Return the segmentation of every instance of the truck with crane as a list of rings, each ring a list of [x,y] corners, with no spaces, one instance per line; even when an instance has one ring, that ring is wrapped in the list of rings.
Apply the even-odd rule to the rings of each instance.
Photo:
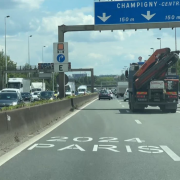
[[[139,110],[141,111],[145,109],[146,107],[151,106],[153,107],[158,106],[162,112],[167,112],[176,113],[178,101],[179,82],[179,78],[176,73],[176,69],[175,65],[179,58],[179,51],[171,51],[170,48],[165,48],[163,49],[159,49],[154,52],[149,58],[146,62],[142,62],[134,63],[130,64],[129,70],[126,70],[125,75],[128,80],[129,102],[129,107],[132,112]],[[168,73],[171,72],[171,75]]]

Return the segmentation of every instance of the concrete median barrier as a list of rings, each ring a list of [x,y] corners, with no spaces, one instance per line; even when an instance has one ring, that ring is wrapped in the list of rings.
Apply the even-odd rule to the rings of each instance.
[[[85,104],[86,103],[91,101],[97,98],[99,96],[96,94],[90,94],[92,95],[88,95],[77,98],[74,98],[73,101],[74,106],[77,107],[75,106],[79,107]]]
[[[78,97],[71,99],[64,100],[36,106],[30,107],[9,111],[4,112],[0,112],[0,145],[6,145],[10,143],[21,141],[21,139],[40,130],[48,125],[69,113],[72,108],[73,104],[79,107],[85,104],[86,103],[91,101],[97,98],[97,94],[91,94],[93,95],[81,96],[83,97]]]

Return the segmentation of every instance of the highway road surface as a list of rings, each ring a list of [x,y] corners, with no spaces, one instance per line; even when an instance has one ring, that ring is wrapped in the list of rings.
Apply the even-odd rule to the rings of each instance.
[[[31,143],[21,152],[0,166],[0,179],[3,180],[180,180],[180,107],[176,113],[170,113],[164,114],[157,108],[149,108],[142,113],[131,113],[128,109],[128,103],[116,98],[112,100],[96,100],[70,118],[46,135],[35,142]]]

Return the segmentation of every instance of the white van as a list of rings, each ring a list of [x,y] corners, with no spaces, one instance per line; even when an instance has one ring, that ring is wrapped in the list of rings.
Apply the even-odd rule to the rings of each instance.
[[[129,92],[128,88],[127,88],[124,94],[124,98],[123,96],[124,101],[129,100]]]
[[[86,85],[82,85],[78,87],[78,94],[87,94],[87,86]]]

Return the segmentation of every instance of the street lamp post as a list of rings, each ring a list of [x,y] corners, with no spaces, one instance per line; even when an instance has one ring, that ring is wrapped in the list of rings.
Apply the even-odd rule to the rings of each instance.
[[[30,56],[29,43],[29,38],[33,36],[31,35],[29,36],[28,37],[28,63],[30,66]]]
[[[9,15],[5,17],[5,59],[6,67],[6,71],[7,71],[7,62],[6,49],[6,19],[10,17]],[[7,72],[6,72],[5,77],[5,82],[7,85]]]
[[[160,39],[160,50],[161,48],[161,38],[157,38],[159,41]]]
[[[43,48],[47,46],[42,46],[42,64],[43,62]]]
[[[31,35],[29,36],[28,37],[28,63],[30,69],[30,56],[29,43],[29,38],[33,36]],[[30,76],[30,71],[29,73],[29,78]]]
[[[153,54],[154,52],[154,48],[149,48],[153,50]]]
[[[43,48],[47,46],[42,46],[42,64],[43,62]],[[43,78],[42,90],[43,90],[44,83],[44,79]]]

